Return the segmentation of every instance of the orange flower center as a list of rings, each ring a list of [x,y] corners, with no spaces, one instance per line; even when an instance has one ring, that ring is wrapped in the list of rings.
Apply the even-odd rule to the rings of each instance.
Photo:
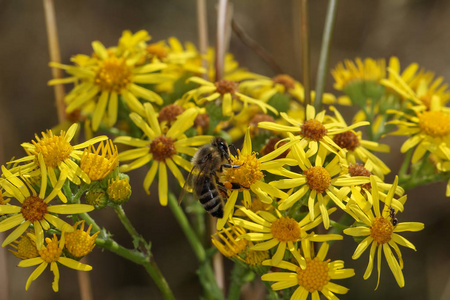
[[[346,131],[346,132],[341,133],[334,136],[333,141],[341,148],[346,149],[350,151],[354,151],[356,147],[358,147],[360,144],[359,140],[357,136],[354,132],[350,131]]]
[[[167,122],[168,126],[169,126],[176,120],[177,116],[184,112],[184,108],[179,105],[171,104],[162,108],[159,113],[158,118],[158,122],[161,123],[165,121]]]
[[[286,90],[293,89],[294,89],[295,85],[295,81],[294,80],[291,76],[285,74],[281,74],[279,75],[278,75],[273,78],[273,82],[277,84],[280,84],[284,86]]]
[[[229,93],[232,95],[238,90],[238,85],[236,82],[227,80],[221,80],[215,83],[216,89],[217,92],[222,95]]]
[[[297,274],[298,284],[304,288],[311,293],[315,291],[321,291],[324,286],[328,284],[329,280],[331,279],[328,273],[329,269],[328,264],[330,260],[322,261],[317,257],[312,260],[310,259],[306,259],[306,269],[302,270],[299,266],[297,269]]]
[[[370,236],[379,244],[383,244],[388,243],[391,239],[394,228],[392,222],[385,218],[381,216],[380,217],[376,217],[372,224],[370,228],[371,232]]]
[[[447,136],[450,132],[450,116],[440,111],[426,111],[419,115],[419,125],[420,129],[428,135],[434,137],[442,137]]]
[[[47,210],[48,204],[38,197],[34,196],[29,196],[31,197],[26,198],[23,203],[21,207],[21,213],[26,220],[31,222],[43,220],[45,215],[49,212]]]
[[[272,222],[271,228],[271,232],[274,238],[281,242],[286,242],[290,241],[294,242],[299,240],[301,236],[301,229],[298,223],[293,219],[289,217],[283,217]]]
[[[372,176],[372,173],[365,168],[362,164],[350,164],[348,169],[350,176],[354,177],[355,176],[363,176],[370,177],[371,174]],[[362,185],[361,186],[361,187],[366,189],[369,190],[371,189],[371,184],[370,182]]]
[[[331,177],[328,171],[324,168],[320,166],[315,166],[303,171],[306,176],[307,183],[310,189],[314,190],[318,193],[322,193],[330,186],[331,182]]]
[[[157,161],[163,162],[167,159],[172,157],[173,155],[177,154],[174,143],[176,140],[171,138],[164,135],[163,135],[156,138],[151,142],[149,151],[153,154],[153,159]]]
[[[320,121],[319,121],[315,119],[310,119],[312,120],[307,120],[301,125],[301,129],[300,134],[307,138],[311,140],[319,141],[327,134],[327,130]]]
[[[43,156],[44,162],[46,166],[51,168],[55,168],[64,160],[69,158],[73,150],[73,148],[70,144],[66,139],[66,133],[62,130],[60,136],[54,136],[52,131],[48,130],[47,133],[42,133],[42,139],[39,139],[36,135],[37,142],[32,141],[36,148],[35,153],[37,160],[37,156],[40,152]]]
[[[99,67],[96,75],[94,80],[95,84],[99,86],[102,91],[119,93],[128,86],[131,81],[131,72],[130,67],[127,66],[125,59],[112,56],[103,61],[99,63]]]

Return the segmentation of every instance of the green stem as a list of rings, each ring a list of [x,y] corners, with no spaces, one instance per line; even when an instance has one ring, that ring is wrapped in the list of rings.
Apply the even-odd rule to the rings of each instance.
[[[151,253],[149,256],[143,254],[142,252],[128,249],[120,245],[116,242],[110,238],[105,239],[97,238],[96,241],[96,245],[100,247],[108,250],[122,257],[135,263],[143,266],[146,270],[162,293],[165,299],[175,299],[175,298],[167,282],[162,274]]]
[[[409,149],[406,154],[403,161],[398,173],[399,178],[399,182],[403,181],[408,178],[407,172],[410,164],[413,152],[413,149]]]
[[[100,232],[99,236],[96,240],[96,245],[100,247],[108,250],[120,256],[137,264],[142,265],[160,290],[165,299],[175,299],[175,298],[168,284],[155,261],[153,255],[149,250],[145,249],[142,251],[128,249],[120,245],[116,242],[103,230],[96,224],[95,220],[90,217],[86,212],[79,215],[85,220],[88,225],[92,225],[92,233]]]
[[[178,222],[180,226],[187,238],[200,264],[199,265],[201,270],[199,270],[201,281],[205,291],[211,299],[224,299],[223,295],[221,290],[217,284],[211,265],[207,258],[205,250],[203,247],[201,242],[190,225],[188,219],[179,205],[177,200],[173,193],[169,191],[168,198],[168,202],[169,206]]]
[[[280,299],[278,293],[271,288],[271,284],[267,281],[263,281],[264,284],[269,292],[269,295],[267,297],[268,300],[278,300]]]
[[[136,230],[126,215],[121,205],[116,205],[118,206],[114,206],[114,209],[121,222],[124,226],[130,235],[134,238],[140,238],[141,236]]]
[[[332,35],[336,16],[337,8],[337,0],[330,0],[327,13],[322,41],[321,51],[319,61],[317,77],[316,94],[314,104],[316,111],[319,111],[321,108],[322,99],[324,91],[328,71],[329,51],[330,53]]]

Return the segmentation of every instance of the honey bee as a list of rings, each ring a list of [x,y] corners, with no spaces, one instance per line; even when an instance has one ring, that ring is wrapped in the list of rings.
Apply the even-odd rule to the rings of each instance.
[[[398,224],[398,219],[396,218],[395,209],[391,207],[390,209],[389,207],[389,213],[391,220],[392,225],[395,226]]]
[[[179,197],[178,202],[180,204],[184,196],[186,190],[187,184],[191,184],[194,196],[202,205],[206,211],[214,217],[222,218],[224,214],[224,200],[227,196],[227,189],[235,189],[246,188],[237,183],[227,183],[227,187],[219,180],[218,174],[222,173],[224,168],[238,168],[242,165],[233,165],[230,156],[229,147],[226,141],[220,137],[214,137],[210,144],[207,144],[199,148],[192,158],[193,167],[190,172],[183,187],[183,189]],[[192,184],[190,183],[192,179]]]

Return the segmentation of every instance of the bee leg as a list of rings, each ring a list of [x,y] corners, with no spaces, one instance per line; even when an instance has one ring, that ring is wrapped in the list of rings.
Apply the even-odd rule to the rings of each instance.
[[[219,172],[223,172],[223,168],[238,168],[242,166],[240,165],[226,164],[222,164],[220,167]]]

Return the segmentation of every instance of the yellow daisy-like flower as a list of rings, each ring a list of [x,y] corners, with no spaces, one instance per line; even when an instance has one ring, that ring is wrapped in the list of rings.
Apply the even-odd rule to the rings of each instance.
[[[411,99],[411,95],[416,95],[413,99],[417,105],[424,105],[429,109],[431,105],[431,99],[436,96],[438,97],[442,106],[444,106],[450,100],[450,93],[447,89],[447,84],[442,84],[443,78],[441,77],[435,78],[435,75],[431,72],[423,70],[418,71],[419,67],[416,63],[411,64],[400,74],[400,64],[397,57],[391,57],[388,70],[389,72],[388,78],[381,80],[381,83],[387,87],[392,89],[405,99]]]
[[[49,202],[54,199],[61,189],[66,180],[68,174],[66,170],[62,170],[59,178],[51,192],[46,197],[47,187],[47,172],[45,168],[41,168],[41,177],[39,195],[36,191],[26,180],[13,174],[2,165],[2,172],[6,179],[1,183],[7,192],[20,202],[21,206],[11,205],[0,205],[0,215],[8,214],[9,216],[4,220],[0,222],[0,233],[17,226],[15,230],[6,237],[2,244],[2,248],[20,237],[32,224],[36,237],[36,244],[38,251],[42,247],[44,240],[44,230],[50,229],[50,224],[62,231],[73,231],[73,227],[54,214],[75,214],[88,212],[94,210],[93,206],[82,204],[58,205],[49,205]],[[43,161],[42,155],[39,155],[39,160]]]
[[[167,67],[167,65],[159,62],[151,63],[140,66],[135,65],[140,61],[138,56],[127,57],[122,55],[118,56],[112,51],[108,51],[100,41],[95,41],[92,44],[97,59],[96,63],[84,66],[73,66],[65,65],[53,62],[49,64],[52,67],[63,69],[72,76],[67,78],[50,80],[49,85],[72,83],[77,83],[76,87],[66,96],[65,100],[68,104],[66,112],[70,113],[76,109],[84,107],[87,103],[95,102],[95,108],[92,118],[92,127],[95,132],[98,128],[106,112],[107,122],[108,126],[112,126],[116,123],[118,107],[119,95],[124,99],[130,110],[138,113],[143,114],[144,110],[142,103],[137,99],[139,98],[159,104],[163,103],[162,98],[156,93],[139,85],[140,84],[155,84],[167,81],[173,80],[172,76],[155,73]]]
[[[306,263],[306,267],[302,268],[300,263],[297,259],[297,264],[286,261],[276,264],[273,263],[273,259],[263,262],[263,265],[274,266],[291,272],[273,272],[262,275],[261,279],[265,281],[274,281],[275,283],[271,286],[273,290],[280,290],[298,286],[290,298],[292,300],[306,300],[311,293],[312,299],[320,299],[319,291],[328,299],[338,299],[334,294],[346,294],[348,289],[340,285],[334,283],[329,280],[336,279],[343,279],[351,277],[355,275],[354,269],[344,269],[344,263],[342,260],[332,261],[329,259],[325,260],[329,249],[329,245],[325,241],[314,258],[311,254],[311,243],[306,239],[302,244],[302,249]]]
[[[264,176],[263,171],[271,173],[278,174],[278,171],[283,165],[295,163],[295,160],[287,158],[274,160],[277,157],[292,145],[292,143],[287,143],[270,153],[257,159],[256,154],[252,152],[252,144],[250,134],[250,130],[248,129],[244,138],[242,150],[238,150],[238,156],[231,155],[232,164],[241,166],[238,168],[231,168],[224,171],[222,182],[227,182],[240,184],[243,188],[240,190],[233,190],[229,196],[224,209],[224,218],[218,219],[217,228],[219,231],[224,226],[228,219],[232,214],[239,192],[243,193],[244,206],[249,207],[251,202],[251,191],[256,194],[261,201],[265,203],[272,203],[274,198],[279,198],[283,199],[288,196],[286,193],[271,185],[263,181]]]
[[[371,194],[372,202],[371,209],[367,209],[368,205],[367,201],[363,201],[363,197],[359,195],[359,201],[348,206],[358,218],[357,220],[364,223],[364,226],[358,226],[346,229],[343,232],[347,235],[366,238],[360,242],[352,257],[354,259],[358,259],[366,249],[370,246],[369,264],[364,275],[364,279],[368,279],[372,272],[376,251],[377,259],[378,278],[377,287],[378,287],[381,269],[381,257],[383,252],[389,266],[399,286],[403,287],[405,283],[402,271],[403,265],[402,255],[398,246],[399,245],[416,250],[413,244],[403,237],[398,234],[399,232],[412,231],[419,231],[424,228],[424,224],[416,222],[407,222],[399,223],[395,216],[396,211],[392,206],[392,202],[398,181],[397,175],[395,180],[384,201],[384,208],[381,209],[379,199],[378,186],[377,182],[372,175],[371,180],[372,189]],[[399,261],[394,256],[391,247],[394,249]],[[407,200],[404,197],[403,201]]]
[[[289,178],[271,182],[272,186],[282,189],[287,189],[299,187],[299,189],[286,198],[281,200],[277,209],[285,210],[291,207],[304,196],[307,195],[308,199],[308,205],[311,221],[315,215],[315,203],[317,198],[325,229],[329,229],[329,218],[327,210],[327,202],[324,194],[329,196],[338,207],[345,210],[344,199],[339,197],[339,192],[338,187],[364,184],[369,182],[369,178],[362,176],[351,177],[344,173],[345,169],[342,165],[342,158],[338,155],[331,153],[324,147],[320,147],[313,164],[310,161],[301,147],[294,145],[291,150],[296,158],[303,173],[301,174],[283,169],[279,172]]]
[[[322,216],[313,215],[313,222],[308,215],[299,222],[290,217],[282,216],[280,212],[276,209],[275,214],[262,211],[255,213],[248,209],[242,207],[241,209],[251,221],[246,220],[234,217],[231,222],[250,231],[240,236],[240,239],[246,239],[253,242],[259,242],[249,248],[252,250],[259,251],[267,251],[275,247],[278,247],[272,258],[272,263],[276,265],[281,262],[287,249],[292,253],[303,268],[306,266],[303,258],[298,255],[296,244],[306,238],[311,241],[316,242],[322,242],[332,240],[342,240],[343,236],[336,234],[308,234],[307,232],[322,223]],[[334,212],[335,208],[329,210],[328,213]]]
[[[119,57],[124,56],[122,57],[143,56],[147,46],[146,41],[150,40],[151,37],[146,30],[140,30],[134,34],[128,30],[124,30],[119,40],[119,42],[115,52],[115,55]]]
[[[244,239],[238,240],[238,237],[244,235],[246,232],[242,227],[229,224],[229,227],[221,229],[221,230],[216,232],[216,234],[212,236],[211,240],[214,246],[225,256],[229,258],[235,257],[239,257],[238,255],[244,251],[248,246],[248,241]]]
[[[88,271],[93,270],[91,266],[79,262],[70,258],[62,257],[64,245],[64,233],[59,241],[55,234],[54,234],[52,239],[48,238],[45,239],[46,245],[39,250],[39,257],[22,260],[18,265],[20,267],[27,267],[39,265],[31,274],[27,281],[25,289],[28,290],[31,282],[38,278],[50,263],[50,269],[54,275],[54,280],[52,284],[53,291],[58,292],[59,288],[59,281],[60,275],[58,265],[58,263],[67,267],[80,271]]]
[[[346,154],[346,158],[349,163],[355,164],[357,159],[363,162],[367,169],[383,179],[385,175],[389,173],[390,171],[389,167],[380,159],[368,150],[382,152],[390,152],[390,147],[387,145],[372,141],[364,140],[362,138],[362,134],[360,131],[356,132],[349,130],[338,134],[333,137],[333,141],[341,148],[347,150]],[[335,107],[331,106],[328,108],[335,113],[335,119],[344,126],[347,126],[347,124],[342,116]]]
[[[151,104],[145,102],[144,107],[146,121],[136,113],[131,113],[130,117],[133,121],[144,133],[148,139],[140,139],[124,136],[116,138],[113,142],[136,147],[135,149],[124,151],[119,154],[119,161],[134,161],[119,167],[120,172],[126,172],[140,167],[151,162],[151,166],[143,182],[144,189],[148,192],[158,170],[159,177],[158,184],[160,204],[164,206],[167,205],[168,182],[167,175],[167,166],[182,187],[184,186],[185,178],[177,166],[178,165],[190,172],[192,168],[191,163],[180,156],[181,153],[193,156],[197,150],[195,146],[203,145],[209,143],[213,137],[209,136],[198,136],[190,138],[185,137],[184,132],[193,126],[196,117],[199,111],[195,108],[191,108],[179,115],[168,131],[164,135],[157,119],[157,115]]]
[[[96,181],[104,179],[108,175],[115,170],[118,165],[119,161],[119,156],[117,146],[113,145],[112,140],[109,140],[105,143],[101,142],[96,150],[92,145],[85,149],[81,157],[80,163],[80,167],[89,177],[91,181]]]
[[[232,106],[234,99],[238,99],[244,103],[244,105],[255,104],[265,113],[269,110],[276,114],[279,113],[273,107],[260,100],[254,99],[239,92],[238,85],[236,82],[228,80],[221,80],[214,83],[203,79],[199,77],[192,77],[187,80],[190,82],[195,82],[201,86],[188,92],[183,97],[184,101],[187,101],[192,98],[200,105],[206,101],[211,102],[220,99],[222,104],[222,114],[225,116],[231,116],[233,112]]]
[[[344,63],[339,63],[331,73],[335,80],[334,88],[338,90],[343,90],[349,85],[355,82],[367,81],[371,81],[378,82],[382,79],[386,77],[386,61],[383,59],[376,60],[369,58],[364,59],[364,61],[357,57],[354,62],[345,59]]]
[[[69,253],[75,257],[80,258],[85,256],[91,252],[95,246],[95,241],[100,231],[97,232],[90,236],[90,232],[92,228],[92,224],[91,223],[86,231],[84,231],[85,220],[75,223],[73,227],[74,231],[65,234],[65,246]]]
[[[29,155],[20,159],[13,161],[15,163],[26,163],[13,169],[19,169],[23,174],[38,175],[43,168],[48,175],[52,186],[55,186],[58,180],[55,171],[57,168],[61,172],[65,171],[69,180],[78,185],[81,184],[81,180],[87,183],[92,182],[89,177],[77,164],[74,160],[80,161],[83,153],[82,149],[101,141],[106,140],[108,136],[99,136],[77,145],[73,146],[70,143],[76,132],[79,125],[73,124],[67,132],[61,131],[59,136],[54,135],[52,131],[48,130],[47,133],[42,132],[42,139],[36,135],[36,140],[31,143],[22,143],[21,145]],[[58,194],[62,202],[68,202],[63,193]],[[38,158],[41,154],[42,160]]]
[[[31,237],[30,236],[30,232],[26,230],[19,238],[9,245],[16,250],[9,249],[7,249],[17,257],[24,260],[24,259],[28,259],[33,258],[39,256],[39,253],[36,247],[36,243],[35,243],[33,238]]]
[[[404,135],[411,136],[402,144],[401,151],[403,153],[415,147],[411,162],[414,163],[421,159],[427,151],[441,158],[450,159],[450,111],[440,106],[438,97],[433,97],[430,110],[427,110],[425,106],[419,107],[416,111],[416,116],[412,116],[399,111],[390,111],[402,118],[388,122],[398,126],[398,130],[388,134],[392,135]]]
[[[271,122],[260,122],[257,127],[285,133],[299,133],[290,140],[295,140],[299,142],[300,146],[304,149],[308,147],[306,154],[310,157],[317,153],[320,144],[321,145],[330,151],[336,153],[342,149],[333,141],[333,137],[337,134],[345,132],[361,126],[371,124],[368,122],[360,122],[353,124],[350,126],[343,126],[343,124],[337,122],[325,123],[324,124],[325,110],[316,115],[315,108],[308,104],[306,111],[306,120],[303,121],[294,119],[290,117],[285,113],[280,113],[283,119],[292,125],[283,125]]]

